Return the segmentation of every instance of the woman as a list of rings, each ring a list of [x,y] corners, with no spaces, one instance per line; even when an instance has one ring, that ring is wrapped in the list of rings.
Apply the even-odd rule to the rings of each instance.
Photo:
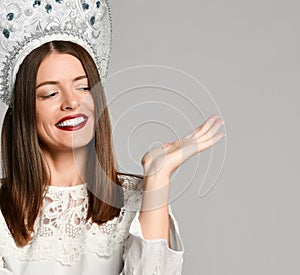
[[[23,274],[90,274],[181,274],[183,254],[183,247],[177,224],[168,202],[171,175],[181,164],[195,154],[211,146],[223,137],[224,133],[218,131],[223,122],[215,115],[187,136],[175,142],[151,149],[141,160],[144,170],[144,176],[117,173],[113,151],[109,115],[101,82],[106,73],[110,49],[111,24],[107,1],[61,1],[3,0],[0,15],[0,45],[1,68],[0,73],[0,96],[9,106],[4,119],[1,144],[3,178],[1,182],[0,199],[0,274],[18,275]]]
[[[99,74],[91,56],[80,46],[72,42],[54,41],[42,45],[26,57],[17,74],[12,103],[5,116],[2,134],[2,148],[3,178],[0,193],[1,218],[0,227],[0,236],[1,274],[38,274],[42,271],[46,274],[181,274],[183,247],[176,222],[168,206],[169,178],[178,166],[191,156],[221,139],[224,133],[217,133],[223,121],[213,116],[203,125],[181,140],[153,149],[143,157],[144,179],[134,176],[118,174],[115,166],[112,145],[110,122],[104,93],[101,87]]]

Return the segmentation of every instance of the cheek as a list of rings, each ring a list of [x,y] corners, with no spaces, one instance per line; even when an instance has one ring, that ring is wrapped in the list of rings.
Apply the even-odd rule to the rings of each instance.
[[[36,126],[38,134],[40,134],[43,128],[47,127],[48,125],[50,126],[53,121],[53,114],[52,116],[51,108],[47,107],[42,108],[41,106],[37,106],[36,113]]]
[[[41,120],[42,122],[43,114],[45,114],[45,110],[46,110],[42,105],[42,104],[36,102],[36,111],[35,109],[36,117],[36,121],[37,125]],[[44,108],[44,112],[42,111]]]
[[[91,94],[89,94],[84,100],[84,104],[89,111],[94,112],[94,107],[95,109],[94,102],[93,98]]]
[[[43,116],[41,116],[41,115],[37,113],[36,116],[36,126],[37,136],[40,138],[42,138],[43,134]]]
[[[37,109],[36,112],[36,122],[37,128],[40,127],[40,126],[45,119],[46,116],[47,118],[47,113],[46,109],[43,113],[40,109]]]
[[[95,107],[94,101],[92,95],[89,95],[87,96],[83,99],[82,104],[79,110],[79,112],[81,111],[86,112],[94,117]]]

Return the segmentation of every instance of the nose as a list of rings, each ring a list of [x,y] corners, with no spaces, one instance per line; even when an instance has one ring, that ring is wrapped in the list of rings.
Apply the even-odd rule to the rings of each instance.
[[[76,95],[76,93],[70,89],[63,91],[62,103],[61,106],[62,110],[73,110],[79,107],[81,103],[81,99],[79,95]]]

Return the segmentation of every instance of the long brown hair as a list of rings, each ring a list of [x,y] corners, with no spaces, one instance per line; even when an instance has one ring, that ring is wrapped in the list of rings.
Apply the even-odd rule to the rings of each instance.
[[[12,98],[12,103],[6,112],[3,124],[1,145],[2,149],[2,169],[3,177],[0,192],[0,208],[15,241],[20,248],[31,242],[31,234],[34,230],[34,222],[39,214],[46,188],[50,182],[48,165],[43,157],[36,128],[35,99],[36,76],[40,65],[44,58],[54,52],[60,53],[71,54],[80,60],[86,73],[95,103],[95,136],[89,147],[89,158],[86,166],[89,201],[87,219],[92,218],[92,221],[101,224],[118,216],[124,201],[121,185],[117,174],[112,142],[111,124],[105,96],[97,68],[93,60],[86,50],[75,43],[64,41],[52,41],[41,46],[30,53],[25,59],[21,65],[17,75]]]

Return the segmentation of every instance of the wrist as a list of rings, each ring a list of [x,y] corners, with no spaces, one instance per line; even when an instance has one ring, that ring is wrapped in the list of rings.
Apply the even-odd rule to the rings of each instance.
[[[159,173],[149,176],[144,176],[143,183],[143,187],[144,191],[148,191],[152,190],[161,189],[169,186],[170,184],[170,177],[166,174],[160,173],[158,174]]]
[[[142,209],[143,211],[156,209],[166,205],[167,204],[169,199],[170,183],[169,177],[168,177],[161,175],[160,176],[156,175],[158,176],[145,177],[143,181],[143,192]]]

